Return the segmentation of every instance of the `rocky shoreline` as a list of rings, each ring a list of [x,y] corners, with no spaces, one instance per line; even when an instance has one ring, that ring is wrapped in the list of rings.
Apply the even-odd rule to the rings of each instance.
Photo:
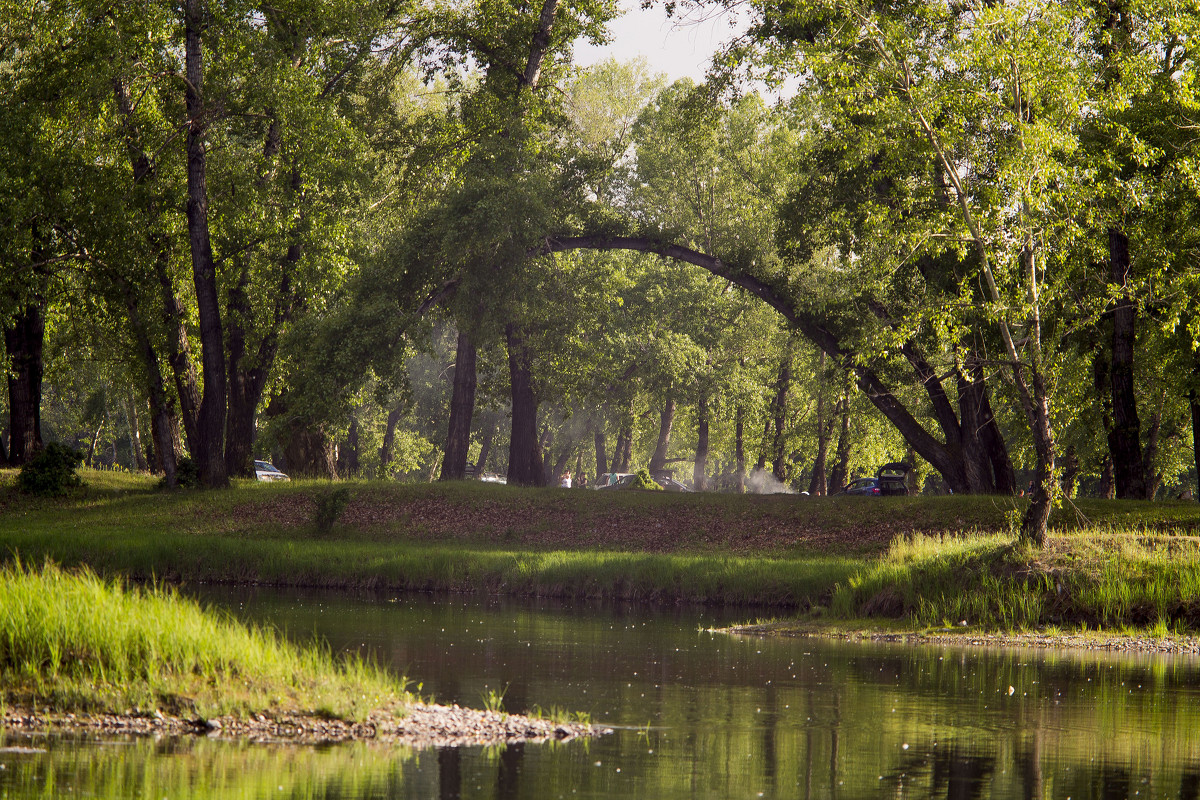
[[[9,708],[0,716],[0,730],[19,732],[68,732],[107,735],[202,736],[253,741],[316,744],[362,740],[376,740],[418,748],[566,741],[611,733],[611,729],[577,722],[556,721],[500,712],[421,703],[407,706],[401,715],[378,710],[362,722],[356,723],[300,714],[283,713],[242,718],[187,719],[155,713],[99,714],[79,714]]]
[[[848,641],[892,642],[910,644],[930,644],[981,647],[1019,647],[1049,649],[1068,649],[1133,653],[1148,653],[1200,655],[1200,637],[1156,637],[1098,633],[1049,633],[1036,631],[1024,633],[1006,633],[975,631],[967,629],[937,629],[926,631],[851,631],[831,630],[778,623],[738,626],[726,629],[729,633],[745,635],[805,637],[833,639]]]

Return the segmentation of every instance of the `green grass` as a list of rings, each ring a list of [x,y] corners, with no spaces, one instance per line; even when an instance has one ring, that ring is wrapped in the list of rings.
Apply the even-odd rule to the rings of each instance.
[[[1148,630],[1151,635],[1166,635],[1168,630],[1193,631],[1200,629],[1200,542],[1192,538],[1141,533],[1116,533],[1110,528],[1055,536],[1045,551],[1033,551],[1017,546],[1006,536],[921,536],[896,540],[885,554],[838,587],[830,601],[830,615],[842,619],[878,616],[904,618],[919,626],[943,626],[965,621],[970,625],[1009,631],[1068,625],[1107,629],[1134,628]]]
[[[230,492],[159,492],[147,477],[84,471],[85,487],[62,500],[35,500],[17,494],[10,473],[0,472],[0,560],[53,561],[138,580],[199,581],[399,590],[436,590],[662,601],[693,601],[809,609],[829,620],[902,620],[912,626],[942,626],[966,620],[972,625],[1015,631],[1044,626],[1138,627],[1152,632],[1200,629],[1200,560],[1195,535],[1200,526],[1197,503],[1079,500],[1055,511],[1049,549],[1034,554],[1014,547],[1011,525],[1024,500],[996,497],[815,498],[528,489],[465,482],[425,485],[349,481],[349,504],[334,525],[322,531],[314,520],[330,482],[240,483]]]
[[[382,670],[355,659],[333,660],[327,652],[288,644],[271,630],[246,626],[206,609],[166,588],[130,588],[86,570],[66,571],[52,565],[32,570],[16,562],[0,569],[0,696],[7,705],[95,713],[162,712],[187,718],[272,712],[296,712],[343,719],[362,719],[370,710],[401,704],[410,699],[399,682]]]

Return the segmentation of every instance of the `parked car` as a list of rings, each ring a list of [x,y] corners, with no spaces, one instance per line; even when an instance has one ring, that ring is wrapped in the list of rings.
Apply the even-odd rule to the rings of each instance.
[[[600,481],[595,488],[599,490],[627,488],[636,481],[636,474],[610,473],[605,473],[600,476]]]
[[[845,487],[839,494],[870,496],[896,496],[908,494],[906,479],[911,467],[905,462],[890,462],[879,468],[876,476],[857,479]]]
[[[673,477],[664,476],[655,480],[662,486],[665,491],[672,492],[693,492],[693,489],[687,486]]]
[[[877,473],[877,479],[879,483],[879,493],[883,495],[898,496],[908,494],[907,475],[911,468],[906,462],[891,462],[880,467]]]
[[[254,463],[256,478],[259,481],[273,482],[280,481],[290,481],[290,477],[268,462],[256,460]]]
[[[879,479],[874,477],[869,477],[865,478],[860,478],[847,485],[839,494],[865,496],[879,496],[881,492],[879,484]]]

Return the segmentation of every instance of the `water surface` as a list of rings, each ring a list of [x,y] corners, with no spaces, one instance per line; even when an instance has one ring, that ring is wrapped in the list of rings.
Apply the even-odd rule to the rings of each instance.
[[[249,620],[270,622],[298,640],[322,639],[334,650],[366,653],[413,680],[438,701],[480,707],[487,692],[503,691],[506,711],[572,708],[616,729],[611,736],[562,744],[418,751],[369,743],[316,747],[231,743],[205,739],[98,739],[94,737],[0,737],[0,747],[35,747],[42,753],[0,752],[0,797],[488,798],[811,798],[913,797],[1200,798],[1200,663],[1193,658],[977,649],[733,637],[707,630],[743,619],[747,612],[482,600],[450,596],[365,596],[277,591],[205,590],[202,598]]]

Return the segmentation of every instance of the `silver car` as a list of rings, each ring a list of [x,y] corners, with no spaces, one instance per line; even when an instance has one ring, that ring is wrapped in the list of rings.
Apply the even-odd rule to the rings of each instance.
[[[290,481],[290,477],[268,462],[255,460],[255,474],[258,481],[272,482],[279,481]]]

